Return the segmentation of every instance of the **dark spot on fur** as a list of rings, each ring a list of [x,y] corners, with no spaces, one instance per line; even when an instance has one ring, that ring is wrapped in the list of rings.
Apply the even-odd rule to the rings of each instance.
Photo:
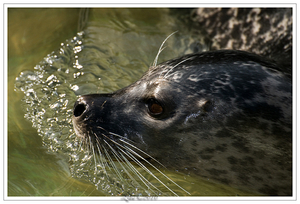
[[[209,160],[214,157],[211,155],[201,155],[201,158],[205,160]]]
[[[281,173],[280,172],[277,176],[278,179],[283,180],[287,180],[288,179],[287,175]]]
[[[225,170],[220,170],[213,168],[209,169],[206,169],[211,175],[219,177],[219,176],[223,174],[227,174],[227,171]]]
[[[249,181],[250,177],[246,174],[244,173],[240,173],[239,175],[238,173],[238,178],[241,182],[245,184],[249,183]]]
[[[212,136],[210,134],[204,133],[202,135],[201,133],[201,138],[199,139],[205,139],[203,140],[208,139]]]
[[[241,152],[248,153],[250,152],[249,148],[247,146],[248,143],[246,139],[242,138],[236,138],[236,139],[232,144],[232,146],[241,151]]]
[[[263,178],[257,176],[253,176],[253,178],[257,181],[262,182],[263,180]]]
[[[241,160],[240,164],[244,166],[251,166],[255,165],[255,160],[251,157],[247,156],[245,157]]]
[[[261,169],[264,173],[265,174],[267,175],[271,173],[270,171],[263,167],[261,167]]]
[[[214,153],[215,149],[210,148],[206,148],[205,150],[204,148],[204,153]]]
[[[240,29],[240,25],[234,25],[233,29],[232,30],[232,36],[233,38],[237,38],[240,37],[240,31],[239,33]]]
[[[215,136],[218,137],[231,137],[232,136],[231,131],[225,128],[223,128],[223,129],[217,132]]]
[[[224,152],[227,150],[227,144],[220,144],[222,145],[217,145],[215,149],[219,151]]]
[[[265,119],[268,120],[273,121],[277,121],[281,118],[283,117],[282,110],[278,107],[270,105],[266,103],[258,103],[251,106],[245,106],[243,110],[246,115],[252,117],[256,117],[260,116]]]
[[[198,146],[198,144],[196,140],[195,139],[192,143],[193,146]]]
[[[261,26],[259,31],[259,35],[261,35],[265,33],[270,31],[271,26],[269,20],[265,20],[264,18],[261,18],[259,21],[260,24],[264,26]]]
[[[292,133],[290,132],[285,131],[282,127],[278,126],[278,124],[274,124],[273,126],[272,124],[272,134],[278,138],[279,139],[289,140],[291,143],[292,139]],[[286,137],[286,135],[291,135],[291,137]]]
[[[225,178],[219,178],[219,181],[224,184],[229,185],[231,182],[229,179]]]
[[[270,187],[270,186],[265,184],[264,187],[260,188],[259,191],[259,192],[269,195],[278,195],[278,190],[274,188]]]
[[[212,154],[216,151],[214,150],[216,149],[208,148],[203,149],[205,150],[199,151],[199,153],[202,159],[206,160],[211,159],[214,155]]]
[[[253,151],[253,156],[257,158],[263,159],[265,156],[266,155],[265,151],[259,150],[257,151]]]
[[[201,158],[205,160],[209,160],[214,156],[210,155],[200,155]]]
[[[231,156],[226,159],[230,162],[229,163],[233,165],[238,163],[238,159],[233,156]]]

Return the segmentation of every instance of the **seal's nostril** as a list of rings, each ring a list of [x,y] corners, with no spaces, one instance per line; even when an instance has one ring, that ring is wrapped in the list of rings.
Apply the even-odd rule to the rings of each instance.
[[[74,108],[74,116],[77,117],[81,116],[86,109],[86,105],[84,104],[77,104]]]

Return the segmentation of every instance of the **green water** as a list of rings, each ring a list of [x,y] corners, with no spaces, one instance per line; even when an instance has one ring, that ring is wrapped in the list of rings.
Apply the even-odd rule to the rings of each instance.
[[[70,120],[72,108],[77,95],[97,92],[101,93],[114,91],[135,81],[145,72],[152,63],[163,40],[170,34],[178,30],[179,32],[169,39],[165,51],[159,56],[159,62],[191,52],[193,41],[201,41],[202,37],[188,29],[176,19],[175,10],[163,9],[90,9],[89,20],[85,26],[83,39],[79,36],[74,39],[78,30],[79,9],[19,9],[13,8],[8,10],[8,161],[7,196],[98,196],[117,195],[118,187],[104,180],[102,185],[98,183],[98,177],[93,177],[93,168],[90,160],[77,155],[75,137]],[[247,195],[246,193],[220,185],[213,184],[209,181],[165,171],[165,173],[194,196]],[[65,57],[66,61],[55,61],[57,55]],[[74,54],[74,48],[83,49]],[[178,189],[178,195],[187,195],[183,193]],[[24,93],[29,94],[24,98]],[[78,58],[78,63],[74,64]]]
[[[46,55],[59,47],[61,42],[64,42],[66,38],[71,38],[77,30],[78,18],[79,9],[22,9],[10,8],[8,11],[8,160],[7,171],[8,175],[7,192],[7,196],[43,196],[47,195],[51,196],[72,195],[103,195],[95,189],[93,185],[79,182],[71,177],[66,160],[54,154],[49,154],[48,150],[42,146],[42,141],[36,130],[28,120],[24,119],[25,112],[22,106],[21,100],[23,97],[23,93],[14,91],[15,78],[24,70],[32,70],[34,66],[40,62]]]

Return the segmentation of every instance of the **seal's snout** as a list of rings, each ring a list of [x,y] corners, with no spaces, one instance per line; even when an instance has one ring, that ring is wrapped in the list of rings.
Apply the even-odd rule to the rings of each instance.
[[[73,119],[76,119],[78,122],[87,118],[91,118],[91,116],[95,117],[93,116],[99,117],[99,116],[104,114],[103,111],[103,107],[107,105],[107,100],[111,99],[112,94],[91,94],[87,95],[83,95],[78,98],[74,105],[73,110]]]

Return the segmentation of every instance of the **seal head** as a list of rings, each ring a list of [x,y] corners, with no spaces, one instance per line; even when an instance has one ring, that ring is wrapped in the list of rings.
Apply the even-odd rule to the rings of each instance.
[[[161,165],[180,172],[196,175],[242,189],[267,195],[291,195],[292,189],[291,173],[292,165],[292,114],[291,107],[292,99],[290,78],[277,71],[277,64],[253,54],[240,51],[223,50],[219,51],[192,54],[168,61],[149,69],[140,80],[112,94],[96,94],[80,96],[74,107],[73,123],[76,134],[89,144],[93,144],[96,151],[103,155],[109,155],[113,158],[124,157],[134,161],[143,160],[157,166]]]

